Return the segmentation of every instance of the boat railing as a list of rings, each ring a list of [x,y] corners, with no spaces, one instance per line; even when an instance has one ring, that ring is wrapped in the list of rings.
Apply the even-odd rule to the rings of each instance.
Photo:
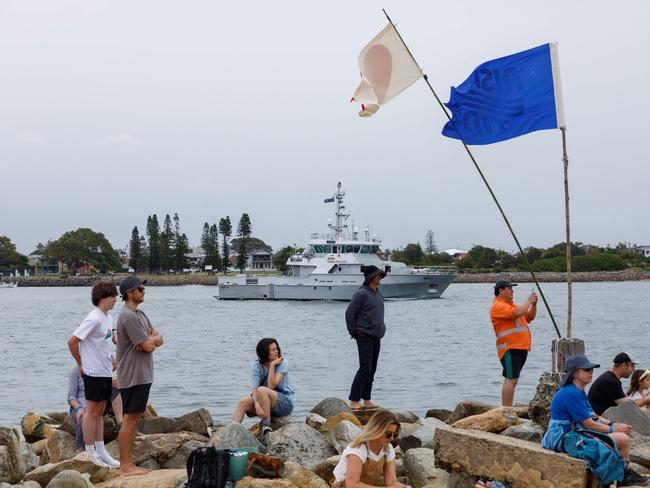
[[[414,274],[441,274],[446,275],[457,274],[457,267],[450,265],[445,266],[412,266],[411,268]]]

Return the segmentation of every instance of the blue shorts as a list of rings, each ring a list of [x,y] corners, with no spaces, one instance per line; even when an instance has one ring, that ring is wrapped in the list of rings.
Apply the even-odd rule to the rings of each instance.
[[[277,394],[277,401],[275,405],[270,412],[273,417],[281,417],[290,415],[292,412],[294,407],[292,402],[287,395],[279,392]]]

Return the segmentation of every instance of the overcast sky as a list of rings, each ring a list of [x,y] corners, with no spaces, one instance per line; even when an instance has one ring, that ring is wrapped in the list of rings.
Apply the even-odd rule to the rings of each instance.
[[[244,211],[251,216],[254,234],[276,248],[289,244],[303,245],[311,232],[324,231],[334,206],[322,204],[341,179],[359,228],[369,224],[387,248],[423,240],[427,229],[433,229],[439,248],[469,248],[475,243],[511,250],[516,248],[493,202],[459,142],[439,134],[446,119],[422,79],[368,120],[357,117],[358,106],[348,102],[359,82],[358,51],[386,25],[381,7],[386,8],[440,97],[447,102],[450,86],[460,84],[480,62],[558,40],[568,132],[573,240],[605,245],[625,241],[650,244],[648,220],[650,105],[650,30],[650,2],[576,1],[334,2],[71,0],[1,0],[0,9],[0,235],[9,235],[22,253],[32,252],[36,244],[83,226],[104,233],[115,247],[124,248],[135,224],[143,231],[147,215],[177,212],[192,244],[198,244],[202,225],[229,215],[235,224]],[[548,246],[564,240],[564,210],[560,131],[536,132],[513,140],[473,149],[523,245]]]

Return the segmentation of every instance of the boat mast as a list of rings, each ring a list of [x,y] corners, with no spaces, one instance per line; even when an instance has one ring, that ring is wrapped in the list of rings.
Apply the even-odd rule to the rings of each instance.
[[[337,205],[335,216],[336,216],[335,225],[329,224],[329,226],[334,232],[334,240],[340,239],[343,235],[344,231],[347,231],[348,226],[346,222],[350,215],[349,213],[345,213],[345,207],[343,204],[343,198],[345,194],[345,191],[341,189],[341,182],[338,182],[336,195],[335,193],[334,197]]]

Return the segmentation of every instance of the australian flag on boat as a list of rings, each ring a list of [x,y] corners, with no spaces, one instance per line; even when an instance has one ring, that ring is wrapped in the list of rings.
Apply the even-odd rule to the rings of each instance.
[[[525,51],[483,63],[458,87],[452,87],[450,99],[446,106],[452,111],[452,119],[446,123],[442,131],[444,136],[461,140],[469,145],[484,145],[502,141],[535,131],[565,127],[557,43],[548,43]]]

